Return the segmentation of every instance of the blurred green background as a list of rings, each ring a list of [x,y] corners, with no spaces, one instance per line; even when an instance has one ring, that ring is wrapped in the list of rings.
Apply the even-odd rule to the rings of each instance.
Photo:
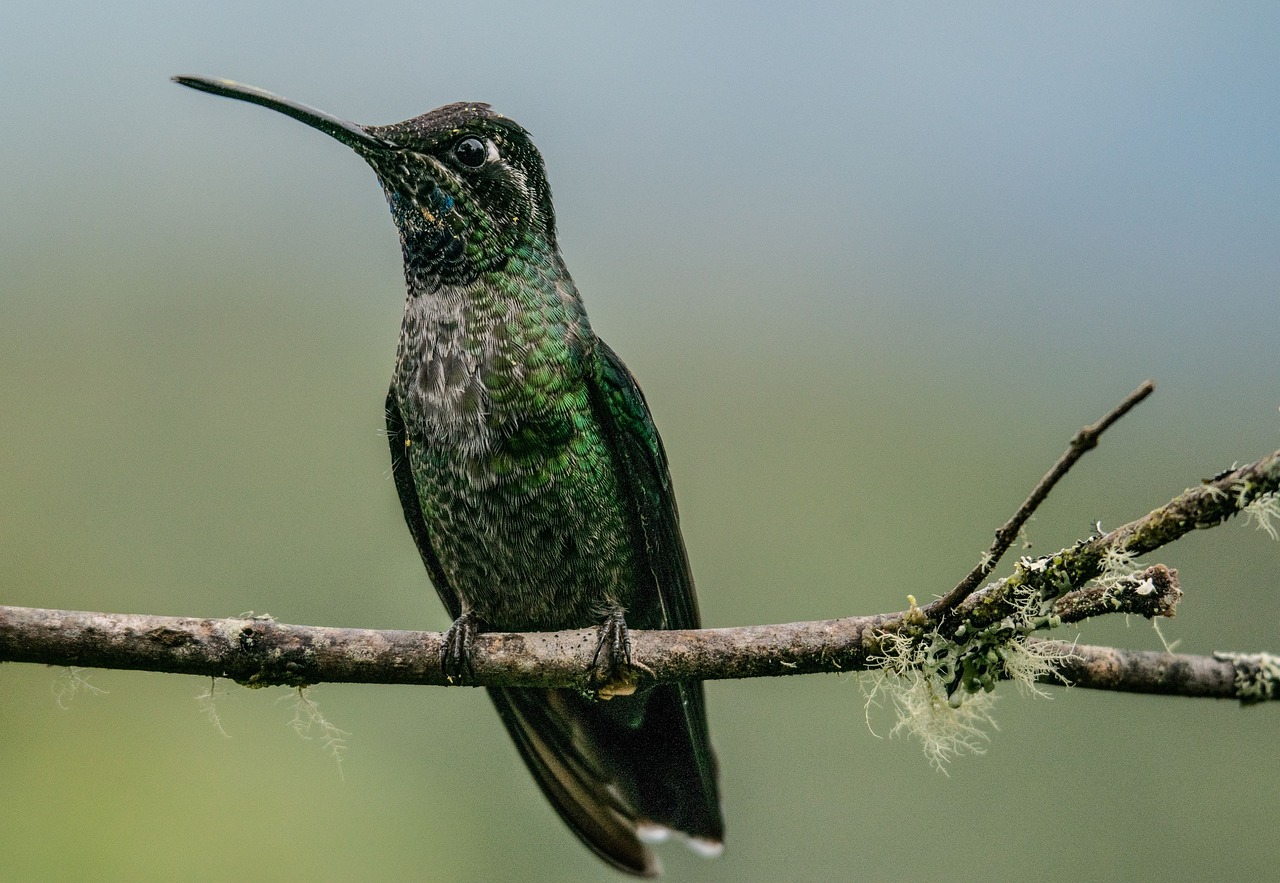
[[[1280,447],[1280,52],[1280,10],[1273,4],[681,5],[358,4],[5,4],[0,15],[0,603],[206,617],[264,611],[294,623],[438,630],[447,624],[401,520],[379,430],[403,295],[397,239],[371,172],[342,146],[279,115],[171,86],[175,72],[234,77],[363,122],[394,122],[454,99],[488,100],[536,134],[555,190],[563,248],[598,330],[639,375],[667,444],[706,623],[722,627],[894,610],[949,588],[1072,435],[1149,375],[1161,388],[1082,464],[1029,527],[1037,552],[1140,515],[1205,475]],[[290,730],[290,694],[218,684],[224,738],[199,710],[200,679],[114,672],[89,675],[105,693],[56,703],[57,669],[0,666],[0,879],[597,880],[611,875],[570,836],[535,790],[482,694],[466,690],[320,686],[312,696],[350,744],[342,767]],[[727,854],[715,863],[665,848],[669,876],[687,880],[1276,878],[1277,709],[1057,690],[1049,702],[1005,691],[989,751],[936,774],[913,743],[870,734],[855,678],[827,676],[708,685],[729,827]],[[1238,524],[1191,537],[1151,558],[1179,568],[1188,597],[1165,633],[1188,651],[1280,649],[1276,543]],[[1152,628],[1139,621],[1087,624],[1082,641],[1157,648]],[[893,726],[884,709],[871,716],[881,736]]]

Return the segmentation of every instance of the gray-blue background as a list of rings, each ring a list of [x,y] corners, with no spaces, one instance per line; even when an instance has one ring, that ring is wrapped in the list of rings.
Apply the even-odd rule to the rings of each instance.
[[[485,100],[530,128],[547,159],[565,252],[597,327],[639,375],[668,445],[705,618],[717,626],[894,610],[948,588],[1071,435],[1148,375],[1161,383],[1155,398],[1118,426],[1029,527],[1037,552],[1140,515],[1201,477],[1280,446],[1280,51],[1280,13],[1273,4],[649,5],[623,12],[598,4],[4,4],[0,28],[0,603],[205,616],[266,612],[295,623],[408,628],[446,625],[398,513],[379,427],[403,295],[397,242],[373,175],[342,146],[279,115],[171,86],[175,72],[238,78],[363,122],[392,122],[456,99]],[[545,807],[482,696],[475,691],[323,686],[313,696],[333,723],[351,732],[344,770],[289,730],[289,699],[220,684],[224,739],[197,708],[197,679],[100,671],[90,681],[110,693],[54,703],[55,670],[11,665],[0,670],[0,877],[31,879],[591,880],[608,875]],[[726,857],[709,863],[670,847],[663,855],[677,880],[1275,877],[1276,710],[1056,690],[1052,702],[1005,693],[988,753],[935,774],[914,744],[870,734],[856,681],[836,676],[709,685],[729,828]],[[1275,543],[1233,524],[1152,556],[1180,569],[1188,599],[1165,632],[1188,651],[1279,648]],[[1159,647],[1146,622],[1089,624],[1082,640]]]

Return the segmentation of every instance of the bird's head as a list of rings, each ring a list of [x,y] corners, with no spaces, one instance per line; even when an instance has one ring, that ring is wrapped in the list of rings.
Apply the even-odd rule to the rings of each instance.
[[[555,249],[555,219],[542,159],[525,129],[481,103],[453,103],[400,123],[378,126],[356,124],[250,86],[227,80],[180,76],[173,80],[195,89],[259,104],[295,118],[351,147],[370,164],[382,185],[401,236],[407,272],[446,284],[464,283],[502,267],[519,249]]]

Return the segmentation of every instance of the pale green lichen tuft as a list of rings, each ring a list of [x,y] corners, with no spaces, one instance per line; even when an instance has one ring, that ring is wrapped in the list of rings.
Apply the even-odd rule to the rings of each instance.
[[[1105,549],[1099,562],[1100,573],[1091,583],[1110,593],[1118,588],[1121,582],[1129,578],[1142,568],[1135,555],[1131,550],[1115,546],[1110,546]]]
[[[1234,682],[1237,698],[1243,704],[1252,704],[1277,699],[1280,695],[1280,657],[1266,653],[1244,653],[1214,652],[1214,659],[1231,662],[1234,669]]]
[[[296,695],[292,708],[294,714],[288,725],[303,739],[311,740],[314,733],[318,735],[322,747],[333,759],[337,765],[340,778],[344,778],[342,765],[343,757],[348,747],[346,738],[350,733],[337,727],[327,720],[313,700],[308,687],[297,687],[294,691]]]
[[[900,675],[882,674],[867,695],[868,709],[880,692],[890,697],[898,720],[889,735],[905,734],[919,740],[926,757],[934,768],[946,774],[946,764],[960,754],[982,754],[989,739],[986,730],[996,726],[989,713],[995,696],[985,693],[970,696],[968,700],[954,706],[945,694],[945,686],[939,678],[927,675],[919,670]]]
[[[1044,642],[1031,642],[1024,636],[1018,636],[1010,641],[999,650],[1006,676],[1022,691],[1038,696],[1048,698],[1049,694],[1040,683],[1040,678],[1055,674],[1062,663],[1072,658],[1071,652],[1063,652],[1055,645]]]
[[[211,677],[207,688],[195,697],[199,708],[211,725],[225,738],[231,738],[223,726],[217,703],[219,697],[227,695],[227,691],[221,691],[217,689],[217,679]]]
[[[105,695],[109,692],[90,684],[87,676],[82,674],[84,669],[67,665],[61,672],[51,687],[57,706],[65,711],[70,709],[74,699],[78,694],[86,692],[93,695]]]
[[[1211,498],[1218,501],[1226,499],[1227,495],[1225,490],[1218,486],[1210,482],[1206,482],[1200,486]]]
[[[881,693],[890,699],[898,718],[890,735],[904,733],[919,740],[932,765],[944,773],[946,764],[960,754],[982,754],[987,740],[986,729],[996,727],[991,712],[994,686],[1001,680],[1010,680],[1037,695],[1045,695],[1037,680],[1054,672],[1071,654],[1059,645],[1028,641],[1031,632],[1055,627],[1061,622],[1052,613],[1052,602],[1030,587],[1014,589],[1014,610],[999,622],[978,630],[963,626],[948,638],[935,629],[922,633],[905,630],[880,637],[881,654],[874,661],[880,668],[878,678],[867,692],[868,710]]]
[[[1256,528],[1265,532],[1273,540],[1280,539],[1280,531],[1277,527],[1277,522],[1280,522],[1280,493],[1273,492],[1259,496],[1240,509],[1246,524],[1253,524]]]

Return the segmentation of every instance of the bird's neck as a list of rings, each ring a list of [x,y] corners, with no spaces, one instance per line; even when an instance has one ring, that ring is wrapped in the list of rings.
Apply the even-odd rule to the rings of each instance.
[[[474,447],[500,428],[563,406],[565,398],[578,388],[593,335],[576,288],[554,246],[517,248],[500,269],[480,274],[470,281],[450,284],[416,275],[411,261],[406,261],[407,296],[398,351],[395,381],[407,419],[438,440]]]

